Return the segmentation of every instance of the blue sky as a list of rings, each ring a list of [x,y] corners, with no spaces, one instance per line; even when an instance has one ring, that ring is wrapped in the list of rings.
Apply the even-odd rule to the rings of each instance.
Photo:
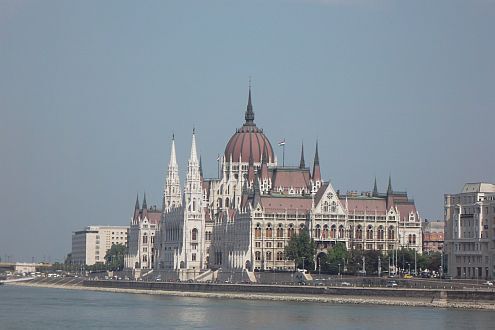
[[[255,122],[264,129],[272,144],[286,138],[286,164],[296,164],[303,139],[307,161],[312,160],[315,140],[319,140],[322,175],[340,190],[370,190],[376,175],[380,189],[385,190],[390,172],[396,190],[407,190],[414,199],[423,218],[443,218],[443,193],[458,192],[466,181],[494,181],[495,167],[492,138],[495,115],[495,42],[495,2],[490,0],[456,1],[275,0],[269,1],[1,1],[0,6],[0,177],[0,258],[61,260],[70,251],[71,232],[92,224],[129,224],[136,193],[147,192],[148,204],[159,204],[169,152],[171,134],[175,133],[181,171],[185,170],[193,126],[197,131],[197,138],[206,176],[216,176],[216,159],[237,127],[242,124],[247,98],[248,78],[252,77]]]

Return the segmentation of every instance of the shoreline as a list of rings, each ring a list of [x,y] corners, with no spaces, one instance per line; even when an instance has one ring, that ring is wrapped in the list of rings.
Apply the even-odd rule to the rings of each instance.
[[[453,308],[458,309],[495,311],[495,305],[491,302],[483,302],[477,301],[473,302],[453,301],[448,301],[440,299],[429,301],[425,299],[415,298],[378,298],[358,296],[315,296],[295,294],[271,294],[249,293],[225,292],[204,292],[182,291],[151,290],[118,288],[91,287],[79,285],[50,284],[21,282],[9,283],[5,285],[48,288],[78,290],[105,292],[157,295],[184,297],[206,298],[227,299],[258,300],[289,302],[306,302],[319,303],[377,305],[389,306],[416,307]]]

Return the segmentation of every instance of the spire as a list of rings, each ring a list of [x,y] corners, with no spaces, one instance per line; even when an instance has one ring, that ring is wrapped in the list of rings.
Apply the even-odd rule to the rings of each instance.
[[[147,210],[146,194],[145,192],[144,195],[142,207],[143,210]]]
[[[193,128],[192,141],[191,148],[190,161],[196,162],[198,161],[197,156],[196,144],[195,133],[195,128]]]
[[[254,125],[254,115],[252,103],[251,98],[251,85],[249,85],[249,91],[247,109],[245,115],[245,125],[249,125],[250,126]]]
[[[389,195],[393,193],[392,185],[391,180],[391,175],[389,175],[388,186],[387,191],[387,195]]]
[[[173,165],[177,166],[176,152],[175,143],[175,137],[173,133],[172,137],[172,141],[171,152],[170,157],[169,166]]]
[[[302,143],[301,148],[301,152],[300,163],[299,165],[300,169],[304,169],[305,168],[304,151],[304,144]]]
[[[312,175],[313,181],[318,182],[317,187],[318,185],[318,189],[321,182],[321,176],[319,160],[318,149],[318,140],[316,143],[316,149],[314,158],[313,173],[313,177]]]
[[[378,191],[377,184],[376,175],[374,181],[374,186],[372,194],[373,197],[377,197],[378,195]]]
[[[316,148],[314,160],[314,164],[319,165],[319,161],[318,146],[318,141],[316,141]]]
[[[203,174],[202,163],[202,159],[200,155],[199,166],[200,175],[203,179]]]
[[[139,204],[138,193],[136,197],[135,210],[138,210],[140,206]]]
[[[176,156],[175,137],[173,133],[171,147],[170,158],[168,168],[168,172],[165,181],[163,193],[163,210],[169,210],[173,207],[178,207],[181,203],[181,195],[180,188],[179,171]]]
[[[252,149],[252,141],[250,141],[250,153],[249,157],[248,174],[248,185],[250,185],[254,180],[254,163]]]
[[[261,171],[261,179],[268,179],[268,165],[267,167],[268,159],[268,155],[266,145],[265,143],[263,150],[262,158]]]

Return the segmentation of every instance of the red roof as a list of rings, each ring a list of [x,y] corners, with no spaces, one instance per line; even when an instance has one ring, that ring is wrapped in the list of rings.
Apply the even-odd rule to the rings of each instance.
[[[379,198],[370,198],[366,197],[358,198],[352,198],[347,197],[347,202],[349,214],[362,214],[366,213],[370,214],[375,212],[383,214],[386,214],[387,210],[386,205],[386,200]],[[344,208],[346,202],[345,198],[341,198],[340,200]]]
[[[244,126],[236,132],[230,139],[225,149],[225,153],[226,161],[230,161],[230,157],[232,157],[232,161],[238,162],[241,155],[242,157],[242,162],[248,162],[249,160],[251,149],[254,163],[260,163],[262,158],[263,150],[266,146],[266,150],[270,162],[274,162],[274,153],[270,142],[263,132],[255,126]]]
[[[261,205],[266,212],[284,212],[295,213],[295,211],[302,213],[309,212],[312,206],[312,198],[296,197],[283,197],[261,196]]]
[[[288,188],[294,188],[295,190],[299,190],[303,188],[308,190],[309,193],[310,187],[310,174],[309,169],[280,168],[277,168],[272,171],[273,174],[272,179],[272,186],[274,191],[278,192],[279,187],[284,187],[284,193],[288,193]]]

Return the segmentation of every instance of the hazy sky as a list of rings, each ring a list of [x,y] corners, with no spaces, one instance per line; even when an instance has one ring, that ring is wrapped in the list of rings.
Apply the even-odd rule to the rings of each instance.
[[[315,140],[319,138],[322,175],[339,190],[371,190],[375,174],[382,192],[386,189],[388,174],[392,174],[394,190],[406,190],[414,198],[422,218],[443,218],[443,193],[458,193],[466,181],[495,181],[495,154],[493,144],[495,113],[495,2],[490,0],[452,1],[320,0],[208,1],[40,1],[0,0],[0,241],[0,258],[60,261],[71,249],[71,233],[91,224],[125,225],[130,221],[136,194],[146,191],[149,204],[160,204],[171,136],[175,132],[180,169],[184,172],[190,148],[192,127],[196,127],[199,152],[202,156],[206,177],[216,176],[216,159],[237,127],[242,126],[247,97],[248,78],[252,76],[253,102],[257,126],[262,127],[273,144],[286,137],[286,164],[297,164],[302,140],[304,139],[307,163],[312,160]],[[281,148],[275,148],[281,162]]]

